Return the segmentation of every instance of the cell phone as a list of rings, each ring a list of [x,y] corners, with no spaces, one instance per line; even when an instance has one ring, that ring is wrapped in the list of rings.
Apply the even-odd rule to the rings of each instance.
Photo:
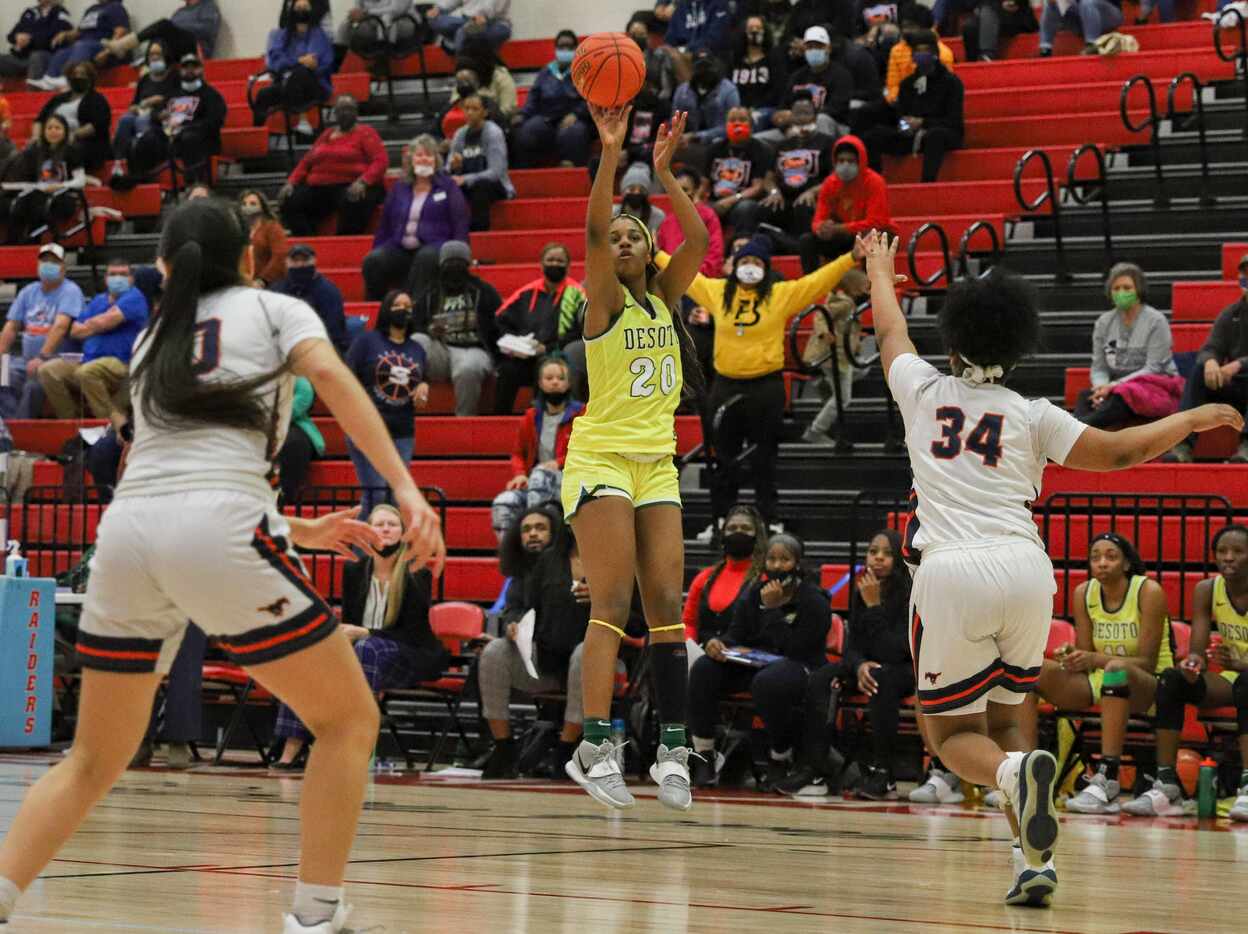
[[[899,118],[898,124],[899,128],[902,132],[910,132],[912,128],[908,121],[903,118]]]

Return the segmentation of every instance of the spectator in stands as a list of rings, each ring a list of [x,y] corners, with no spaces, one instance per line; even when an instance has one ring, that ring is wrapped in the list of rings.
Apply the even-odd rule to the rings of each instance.
[[[1192,628],[1189,652],[1178,664],[1162,673],[1157,687],[1155,728],[1157,775],[1151,789],[1123,806],[1123,813],[1138,816],[1182,816],[1185,812],[1182,787],[1176,769],[1180,738],[1188,704],[1201,709],[1236,707],[1237,737],[1241,761],[1238,796],[1228,815],[1232,821],[1248,821],[1248,675],[1248,617],[1237,608],[1248,605],[1248,529],[1241,525],[1227,525],[1214,535],[1210,547],[1220,573],[1197,584],[1193,595]],[[1211,630],[1216,625],[1219,640],[1214,643]]]
[[[6,37],[11,47],[9,52],[0,56],[0,77],[18,77],[24,74],[32,86],[41,87],[52,52],[54,38],[73,31],[73,26],[65,6],[55,0],[40,0],[24,10]]]
[[[1135,20],[1135,26],[1146,25],[1154,8],[1159,9],[1159,23],[1165,23],[1174,22],[1176,18],[1176,0],[1141,0],[1137,16]],[[1221,10],[1231,2],[1231,0],[1218,0],[1217,9]]]
[[[641,163],[648,166],[652,163],[654,146],[660,126],[669,121],[672,111],[670,101],[661,97],[653,84],[648,79],[630,104],[630,108],[624,158],[627,164]],[[598,156],[590,160],[591,177],[597,172]]]
[[[828,293],[857,260],[849,253],[812,274],[790,282],[778,282],[771,268],[771,243],[766,237],[758,234],[736,253],[733,274],[730,278],[711,278],[699,273],[687,291],[689,298],[707,311],[714,321],[714,378],[706,408],[711,415],[735,397],[741,397],[724,418],[714,442],[717,464],[712,486],[712,527],[704,534],[709,541],[732,505],[738,501],[741,469],[734,463],[747,439],[755,444],[751,465],[757,507],[769,525],[778,521],[775,463],[786,396],[783,375],[785,355],[785,331],[788,320]],[[661,251],[656,256],[657,265],[664,269],[671,256]]]
[[[496,605],[498,609],[494,620],[499,630],[505,628],[507,619],[515,619],[522,615],[521,607],[524,599],[524,580],[531,571],[540,553],[551,545],[557,531],[564,526],[562,508],[557,500],[547,500],[526,508],[499,540],[498,552],[499,570],[505,580]]]
[[[785,49],[777,43],[762,15],[747,16],[743,30],[736,35],[729,79],[739,90],[741,105],[749,111],[751,122],[761,131],[770,126],[771,114],[781,105],[787,82],[788,61]]]
[[[1240,258],[1238,266],[1238,284],[1243,291],[1240,298],[1219,313],[1186,381],[1179,409],[1185,411],[1207,402],[1222,402],[1232,405],[1241,411],[1248,409],[1248,373],[1243,369],[1248,361],[1248,252]],[[1165,462],[1188,463],[1192,461],[1196,438],[1190,436],[1161,458]],[[1231,463],[1248,463],[1248,432],[1241,437],[1237,452],[1229,459]]]
[[[555,38],[555,58],[538,75],[522,108],[512,119],[514,134],[513,139],[517,165],[528,168],[548,162],[547,153],[555,152],[561,165],[586,165],[588,161],[591,129],[587,106],[573,85],[571,78],[571,65],[579,40],[574,32],[564,29]]]
[[[483,101],[487,118],[502,127],[510,126],[518,106],[515,86],[510,74],[501,64],[496,67],[461,58],[456,67],[455,79],[456,83],[447,106],[442,115],[439,124],[444,139],[450,140],[467,121],[462,105],[463,100],[472,95],[479,95]],[[480,73],[490,73],[493,80],[492,84],[483,82]]]
[[[740,94],[736,86],[722,74],[722,66],[713,52],[703,49],[694,54],[692,61],[692,74],[689,80],[679,85],[672,96],[672,111],[688,113],[687,127],[683,142],[686,149],[692,146],[708,147],[726,136],[726,120],[728,112],[741,104]],[[685,160],[703,162],[704,158],[687,156]]]
[[[432,600],[432,577],[428,569],[413,570],[409,565],[407,545],[402,542],[404,527],[398,509],[382,503],[368,513],[368,520],[381,536],[382,548],[343,565],[342,630],[351,642],[372,691],[406,687],[440,676],[449,656],[429,625],[429,612]],[[289,707],[280,705],[274,735],[286,739],[275,769],[300,770],[306,760],[305,746],[314,739],[311,734]]]
[[[207,647],[207,635],[192,623],[187,626],[167,677],[159,704],[154,702],[147,732],[130,763],[129,768],[147,767],[151,764],[157,739],[166,742],[166,767],[172,770],[186,770],[194,764],[190,744],[201,741],[203,732],[202,713],[203,700],[202,689],[203,662]],[[98,485],[100,479],[93,473]]]
[[[452,100],[467,94],[467,89],[461,89],[462,78],[469,77],[473,78],[474,88],[492,100],[502,121],[501,125],[508,125],[518,109],[518,96],[514,78],[496,49],[479,35],[467,39],[457,62],[456,88],[452,95]],[[461,75],[465,68],[471,72],[470,76]]]
[[[12,122],[12,112],[10,104],[3,94],[0,94],[0,177],[3,177],[3,171],[16,151],[15,146],[11,138]]]
[[[867,165],[866,149],[861,140],[849,134],[837,141],[834,148],[832,172],[818,190],[816,207],[807,230],[801,235],[800,246],[803,271],[810,272],[818,267],[821,260],[841,255],[852,247],[856,236],[872,229],[891,230],[893,226],[888,208],[887,187],[883,176]]]
[[[255,189],[244,190],[240,198],[240,210],[250,224],[250,237],[253,266],[253,284],[258,288],[266,288],[286,275],[289,247],[285,230],[276,217],[270,203],[263,193]]]
[[[916,65],[913,58],[912,39],[920,33],[929,33],[936,28],[931,10],[920,3],[915,2],[903,8],[900,14],[901,39],[891,47],[888,59],[884,95],[887,102],[893,103],[897,101],[903,81],[914,73]],[[950,72],[954,71],[955,59],[952,49],[937,38],[936,51],[941,64]]]
[[[613,206],[613,216],[623,211],[630,213],[642,220],[654,236],[659,228],[666,218],[666,212],[649,201],[653,188],[653,179],[650,168],[647,164],[640,162],[632,163],[621,177],[619,185],[621,197],[621,201]]]
[[[364,233],[377,207],[385,197],[384,180],[389,160],[384,144],[376,130],[358,122],[359,110],[357,101],[349,94],[339,95],[334,106],[334,127],[325,130],[292,171],[279,195],[282,202],[282,218],[294,236],[312,236],[317,233],[320,223],[331,214],[337,214],[336,234],[340,236],[357,235]]]
[[[802,98],[807,93],[813,105],[819,132],[834,137],[846,132],[851,99],[855,93],[855,79],[844,60],[834,60],[831,54],[831,37],[823,26],[814,26],[806,31],[803,41],[804,64],[789,73],[787,81],[790,103]],[[772,116],[773,129],[761,135],[766,141],[779,143],[784,138],[784,132],[801,125],[791,103],[787,108],[776,111]]]
[[[1106,281],[1106,294],[1115,307],[1099,316],[1094,326],[1092,341],[1091,388],[1080,392],[1074,410],[1075,416],[1087,424],[1103,429],[1122,427],[1134,418],[1159,418],[1177,411],[1183,384],[1173,358],[1172,334],[1166,316],[1144,302],[1147,284],[1143,270],[1133,263],[1120,263],[1112,267]]]
[[[493,47],[498,48],[511,37],[512,29],[509,13],[511,0],[437,0],[437,13],[429,22],[430,27],[441,37],[441,43],[449,54],[459,53],[467,37],[481,34]],[[452,11],[458,11],[460,15],[452,15]]]
[[[373,329],[360,334],[351,345],[346,360],[377,408],[403,460],[410,463],[414,447],[414,412],[427,406],[429,394],[427,355],[421,344],[413,338],[413,303],[409,294],[393,290],[382,300]],[[347,448],[362,489],[361,514],[369,515],[378,504],[389,500],[390,492],[383,477],[349,438]]]
[[[97,71],[89,61],[74,63],[68,70],[68,90],[55,95],[44,104],[31,128],[32,139],[39,137],[41,124],[52,114],[58,114],[65,120],[70,131],[70,139],[80,153],[84,167],[89,170],[97,169],[112,155],[110,142],[111,108],[106,98],[96,90]]]
[[[812,333],[803,351],[803,360],[809,364],[833,353],[835,360],[830,357],[822,365],[822,391],[827,391],[827,399],[801,438],[806,443],[820,444],[829,442],[832,429],[839,416],[838,393],[841,408],[847,408],[852,400],[854,380],[859,376],[846,350],[846,335],[851,333],[852,316],[858,305],[870,297],[870,284],[864,272],[855,268],[847,271],[834,292],[823,302],[833,320],[831,329],[822,315],[814,314]],[[850,341],[855,348],[860,340],[854,331]]]
[[[659,35],[660,41],[663,34],[661,24],[651,11],[642,10],[633,14],[628,23],[625,31],[637,44],[644,54],[646,67],[646,83],[652,87],[659,98],[669,103],[677,85],[676,74],[670,47],[663,44],[652,45],[651,36]]]
[[[404,178],[392,185],[386,197],[372,249],[363,261],[362,269],[368,300],[377,300],[391,288],[422,285],[434,277],[442,245],[449,241],[467,241],[470,224],[470,209],[460,189],[443,169],[442,157],[436,140],[426,133],[413,139],[404,160]]]
[[[495,122],[487,119],[486,102],[479,93],[472,93],[459,100],[467,121],[456,133],[451,143],[448,164],[453,180],[463,191],[470,206],[471,218],[470,230],[483,231],[490,229],[490,210],[493,203],[515,197],[516,192],[508,173],[507,142],[503,131]]]
[[[311,15],[309,21],[314,24],[319,24],[328,37],[333,31],[332,12],[330,8],[330,0],[310,0],[309,8]],[[300,18],[296,16],[299,0],[282,0],[282,7],[279,15],[278,28],[287,29],[293,27]]]
[[[51,40],[51,52],[43,79],[28,79],[27,84],[39,90],[64,91],[72,85],[66,77],[73,65],[93,63],[102,68],[119,62],[103,45],[104,40],[120,38],[130,29],[129,17],[121,0],[99,0],[85,9],[77,27],[57,34]]]
[[[675,173],[678,182],[692,202],[709,235],[709,244],[699,271],[704,275],[714,277],[720,274],[724,256],[724,239],[718,215],[706,200],[707,187],[701,174],[693,167],[685,166]],[[667,216],[659,227],[655,238],[656,248],[672,255],[686,239],[675,213]]]
[[[865,131],[865,140],[872,168],[881,171],[883,154],[902,155],[922,153],[923,163],[921,181],[935,182],[947,151],[961,148],[963,137],[963,110],[964,90],[961,80],[943,65],[936,52],[938,41],[935,32],[921,31],[910,37],[914,68],[913,73],[902,81],[893,109],[900,116],[895,123],[877,125]]]
[[[703,647],[713,639],[721,639],[730,627],[737,604],[763,574],[767,549],[767,536],[763,517],[754,507],[747,504],[735,504],[727,511],[720,540],[723,558],[698,572],[689,586],[682,617],[687,639]]]
[[[777,196],[770,195],[762,201],[762,206],[775,214],[774,221],[777,230],[768,229],[781,253],[798,253],[800,237],[811,229],[811,219],[815,216],[821,183],[832,169],[834,137],[822,132],[818,127],[815,108],[807,90],[798,90],[789,109],[791,122],[776,150],[776,171],[779,182]]]
[[[901,703],[915,691],[915,678],[909,645],[909,619],[910,573],[902,558],[901,534],[890,528],[874,533],[867,549],[866,568],[857,579],[851,594],[849,620],[841,662],[822,666],[812,674],[807,686],[801,766],[776,787],[777,792],[799,795],[826,794],[830,778],[834,780],[845,760],[830,740],[836,726],[828,720],[831,699],[843,684],[850,693],[866,694],[872,744],[872,762],[865,770],[860,795],[873,801],[897,798],[893,772]]]
[[[856,114],[862,110],[881,106],[884,102],[881,75],[874,56],[863,47],[843,36],[832,33],[829,51],[832,62],[843,65],[854,79],[849,104],[849,120],[852,126]]]
[[[278,456],[279,478],[283,505],[297,505],[305,485],[312,460],[324,456],[325,444],[323,436],[311,417],[311,410],[316,397],[311,381],[304,377],[297,377],[294,382],[290,427]]]
[[[168,18],[159,19],[138,32],[129,32],[119,38],[104,41],[103,46],[118,60],[124,60],[143,42],[159,41],[167,48],[170,61],[179,61],[187,54],[212,58],[221,21],[221,15],[215,0],[182,0],[182,5]]]
[[[730,228],[735,236],[751,235],[762,219],[771,219],[772,213],[763,207],[763,199],[780,195],[775,172],[775,155],[768,145],[754,137],[750,112],[744,105],[728,111],[726,126],[726,138],[715,143],[708,152],[710,192],[710,203],[722,225]]]
[[[187,188],[185,194],[185,200],[194,200],[200,198],[207,198],[215,196],[213,191],[210,185],[204,182],[196,182]],[[246,215],[247,211],[242,211]]]
[[[545,356],[559,351],[576,322],[577,312],[585,297],[581,284],[569,277],[570,253],[564,244],[552,241],[543,248],[541,256],[541,276],[518,289],[502,303],[495,317],[500,336],[531,337],[533,354],[525,356],[506,350],[506,342],[500,342],[498,372],[495,393],[495,414],[511,414],[517,392],[524,387],[532,387],[539,382],[540,369],[546,365]],[[569,379],[564,360],[564,380]]]
[[[113,175],[121,175],[127,172],[127,160],[131,158],[131,151],[134,140],[146,132],[154,125],[166,103],[179,89],[179,74],[171,66],[163,45],[159,40],[153,40],[147,47],[144,58],[144,68],[135,87],[130,107],[117,118],[113,142],[114,162]]]
[[[963,22],[962,37],[967,61],[995,61],[1000,55],[1000,39],[1007,39],[1016,35],[1037,32],[1039,25],[1030,3],[1025,0],[979,0],[973,14]]]
[[[127,376],[134,342],[147,323],[149,311],[147,300],[142,291],[135,287],[129,261],[113,258],[106,267],[106,291],[94,297],[69,327],[69,337],[82,343],[81,363],[75,363],[63,358],[49,361],[38,369],[38,379],[57,417],[61,419],[82,419],[86,407],[94,418],[107,419],[116,408],[115,397]]]
[[[83,185],[85,177],[78,147],[71,142],[68,122],[58,112],[49,115],[40,123],[38,135],[32,133],[32,142],[12,158],[4,173],[5,180],[12,183],[28,183],[34,187],[14,192],[0,192],[0,220],[5,221],[9,243],[18,243],[26,239],[29,232],[45,222],[51,198],[56,191],[63,187]]]
[[[317,255],[314,247],[306,243],[292,245],[288,251],[286,275],[269,286],[272,291],[296,297],[307,303],[317,314],[325,325],[330,341],[340,353],[345,354],[349,350],[342,294],[337,285],[317,270]]]
[[[8,310],[6,322],[0,334],[0,357],[9,354],[10,387],[0,389],[0,417],[26,419],[40,417],[44,397],[36,374],[44,363],[55,360],[72,323],[77,320],[84,306],[84,297],[79,286],[65,276],[64,248],[54,242],[40,246],[37,269],[38,279],[21,288]],[[20,334],[20,353],[11,353]]]
[[[865,7],[862,11],[862,26],[866,30],[855,38],[855,44],[861,46],[872,58],[881,74],[886,74],[890,55],[893,47],[902,38],[898,19],[898,6],[887,3],[882,3]]]
[[[731,43],[732,17],[730,0],[676,0],[670,13],[665,39],[667,45],[682,54],[696,56],[701,52],[708,52],[717,57],[728,52]],[[683,109],[674,105],[676,110]]]
[[[401,43],[406,42],[413,29],[413,24],[405,21],[395,26],[396,19],[402,15],[414,12],[410,0],[355,0],[335,33],[335,45],[382,54],[392,48],[390,34]]]
[[[332,92],[331,78],[334,59],[333,47],[329,37],[321,26],[316,24],[310,0],[296,0],[291,8],[290,24],[271,30],[266,42],[265,65],[273,80],[256,92],[253,105],[253,121],[255,126],[262,126],[270,113],[280,107],[292,114],[300,113],[327,100]],[[312,132],[304,117],[300,119],[299,128],[301,132]]]
[[[1053,44],[1058,31],[1064,27],[1071,31],[1081,33],[1085,43],[1081,55],[1097,55],[1096,41],[1103,35],[1114,31],[1124,23],[1120,0],[1075,0],[1067,5],[1064,10],[1057,0],[1045,0],[1040,20],[1039,56],[1048,57],[1053,54]]]
[[[1147,713],[1156,699],[1158,677],[1174,665],[1167,598],[1161,586],[1150,578],[1132,542],[1114,532],[1105,532],[1092,539],[1088,560],[1089,579],[1076,587],[1070,601],[1077,631],[1075,644],[1060,647],[1051,658],[1044,658],[1035,693],[1027,695],[1023,730],[1026,749],[1037,748],[1036,705],[1040,698],[1063,710],[1077,710],[1100,704],[1102,731],[1100,765],[1085,788],[1066,802],[1067,811],[1098,814],[1118,812],[1119,768],[1129,716]]]
[[[799,539],[785,533],[770,538],[766,553],[764,574],[735,605],[732,623],[722,637],[708,640],[704,655],[691,665],[689,676],[689,725],[696,756],[693,760],[691,781],[700,788],[715,782],[717,775],[714,745],[719,701],[726,695],[748,690],[753,696],[756,710],[764,723],[769,749],[768,787],[783,779],[793,765],[794,712],[804,694],[809,672],[825,665],[825,647],[830,621],[830,604],[815,575],[807,573],[802,566],[804,547]],[[762,655],[749,664],[728,664],[726,652],[733,649]]]
[[[493,359],[489,349],[496,345],[495,317],[502,301],[492,285],[470,273],[471,252],[467,242],[451,240],[443,244],[440,250],[438,271],[415,297],[412,328],[416,339],[427,352],[429,378],[434,381],[451,383],[454,388],[456,416],[478,415],[480,396],[485,382],[493,373]]]
[[[492,526],[500,541],[528,507],[559,501],[562,472],[573,422],[584,410],[585,406],[569,397],[569,369],[562,357],[546,356],[540,362],[534,399],[520,421],[511,459],[514,474],[503,491],[494,498],[492,505]]]

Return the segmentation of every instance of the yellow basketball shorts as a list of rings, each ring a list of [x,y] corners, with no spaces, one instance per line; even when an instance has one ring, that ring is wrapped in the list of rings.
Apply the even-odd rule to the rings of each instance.
[[[621,454],[581,451],[573,448],[568,451],[563,470],[561,496],[565,517],[570,520],[585,502],[604,496],[618,496],[629,500],[635,509],[662,504],[681,506],[678,474],[671,456],[663,455],[653,462]]]

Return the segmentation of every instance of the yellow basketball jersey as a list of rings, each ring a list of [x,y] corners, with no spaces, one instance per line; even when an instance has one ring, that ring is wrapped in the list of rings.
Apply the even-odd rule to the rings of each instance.
[[[680,400],[683,381],[679,338],[669,310],[659,295],[647,294],[650,311],[638,303],[623,285],[624,306],[603,334],[585,341],[590,399],[584,413],[574,421],[569,447],[587,452],[661,456],[675,453],[675,412]]]
[[[1248,658],[1248,615],[1242,615],[1234,607],[1227,592],[1225,578],[1219,575],[1215,578],[1212,608],[1212,617],[1218,632],[1222,635],[1223,644],[1229,647],[1233,657],[1240,659]]]
[[[1095,650],[1104,654],[1122,656],[1136,656],[1139,652],[1139,633],[1140,629],[1139,596],[1141,588],[1148,578],[1140,574],[1131,578],[1126,596],[1117,611],[1110,613],[1104,607],[1100,583],[1095,579],[1088,579],[1085,604],[1093,626],[1093,642]],[[1163,619],[1163,630],[1155,671],[1159,673],[1173,666],[1170,624],[1168,616]]]

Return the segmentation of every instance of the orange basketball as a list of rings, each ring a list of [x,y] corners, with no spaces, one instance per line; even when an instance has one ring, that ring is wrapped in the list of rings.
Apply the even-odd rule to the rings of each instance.
[[[643,86],[646,71],[644,55],[635,41],[625,34],[616,32],[607,32],[592,35],[584,39],[577,48],[571,71],[572,80],[580,95],[594,105],[606,108],[621,107],[633,99]]]

